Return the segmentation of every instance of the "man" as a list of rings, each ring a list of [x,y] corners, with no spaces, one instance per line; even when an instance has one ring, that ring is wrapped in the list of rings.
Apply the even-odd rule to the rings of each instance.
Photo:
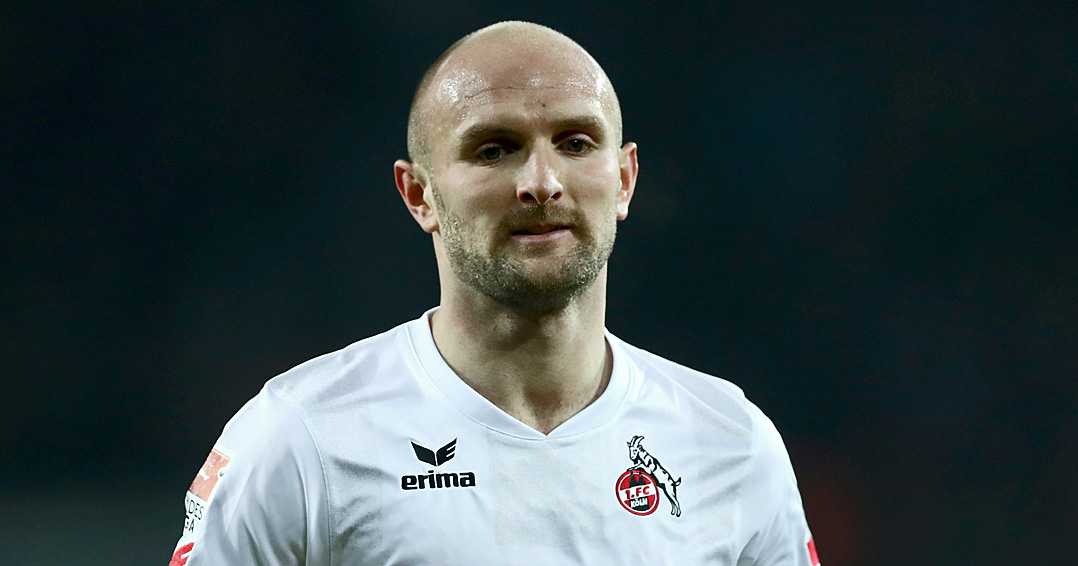
[[[580,46],[555,31],[533,24],[509,21],[476,31],[450,48],[428,71],[417,90],[408,124],[409,160],[395,162],[396,185],[413,218],[433,238],[440,280],[441,305],[412,322],[311,361],[275,378],[230,421],[187,495],[187,523],[173,560],[177,564],[306,564],[311,565],[464,564],[631,564],[808,565],[817,563],[789,460],[775,427],[734,386],[629,346],[604,330],[607,265],[618,221],[626,218],[638,172],[636,144],[621,144],[621,116],[615,92],[602,69]]]

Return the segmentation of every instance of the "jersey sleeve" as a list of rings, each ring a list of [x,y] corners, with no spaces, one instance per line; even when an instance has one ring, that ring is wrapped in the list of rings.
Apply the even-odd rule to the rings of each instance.
[[[169,566],[200,566],[234,564],[274,566],[303,564],[309,566],[328,565],[328,513],[325,480],[318,450],[303,419],[293,406],[266,387],[231,419],[185,495],[186,518],[182,534]]]
[[[738,566],[819,566],[820,562],[816,554],[814,542],[806,520],[791,461],[777,429],[764,414],[754,407],[757,423],[755,461],[747,478],[743,495],[743,538],[746,542],[737,562]]]

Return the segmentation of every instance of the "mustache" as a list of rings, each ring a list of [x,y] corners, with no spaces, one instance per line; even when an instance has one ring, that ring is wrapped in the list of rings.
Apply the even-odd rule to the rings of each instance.
[[[571,226],[575,228],[586,226],[586,222],[582,214],[578,211],[544,204],[545,205],[533,205],[514,211],[502,219],[499,227],[510,232],[519,230],[538,223],[548,223]]]

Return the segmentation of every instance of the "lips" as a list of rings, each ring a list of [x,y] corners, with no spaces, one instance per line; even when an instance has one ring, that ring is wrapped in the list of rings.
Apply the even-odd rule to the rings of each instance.
[[[540,223],[522,227],[512,232],[513,235],[540,235],[545,234],[559,230],[569,229],[570,226],[562,224],[548,223]]]

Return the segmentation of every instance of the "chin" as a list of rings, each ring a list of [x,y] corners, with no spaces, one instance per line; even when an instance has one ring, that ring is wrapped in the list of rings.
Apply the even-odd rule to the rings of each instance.
[[[587,293],[596,279],[580,273],[573,277],[565,277],[565,271],[560,271],[544,277],[517,278],[513,281],[505,281],[489,296],[496,301],[509,307],[515,311],[530,315],[549,315],[563,310]]]

